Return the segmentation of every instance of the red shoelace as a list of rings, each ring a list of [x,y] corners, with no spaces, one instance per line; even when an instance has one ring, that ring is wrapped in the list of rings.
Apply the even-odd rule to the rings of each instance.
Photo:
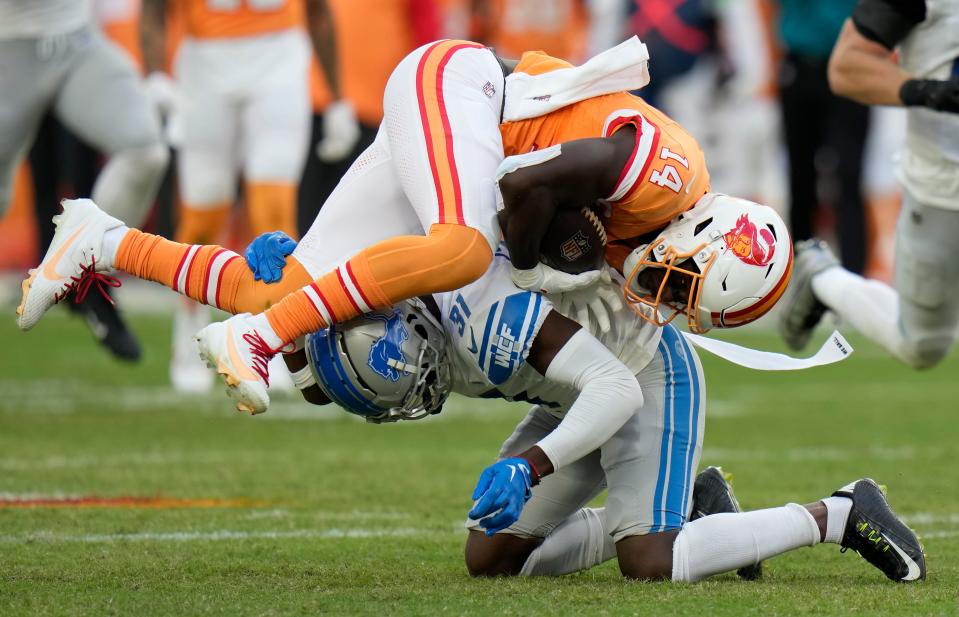
[[[250,352],[252,356],[252,368],[263,380],[266,385],[269,386],[269,375],[268,364],[275,353],[256,330],[252,332],[245,333],[241,336],[245,342],[249,344]]]
[[[96,288],[110,304],[115,304],[105,287],[117,288],[121,286],[120,280],[112,276],[94,271],[96,267],[95,257],[91,257],[90,263],[81,267],[79,275],[75,276],[71,275],[69,280],[59,292],[54,295],[54,302],[58,303],[72,291],[75,291],[73,302],[78,305],[84,300],[92,286],[96,283]]]

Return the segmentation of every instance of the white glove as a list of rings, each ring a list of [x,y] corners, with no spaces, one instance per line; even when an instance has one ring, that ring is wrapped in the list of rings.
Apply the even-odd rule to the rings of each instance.
[[[533,269],[521,270],[511,267],[511,276],[514,283],[521,289],[550,294],[556,294],[583,288],[592,285],[599,280],[603,272],[602,270],[593,270],[578,274],[570,274],[556,270],[542,263],[538,263]]]
[[[575,320],[584,328],[594,334],[605,334],[609,332],[611,327],[611,317],[623,308],[621,289],[612,282],[608,269],[604,268],[595,284],[581,289],[566,292],[551,300],[557,305],[561,313]],[[599,332],[594,331],[593,325],[598,326]]]
[[[329,104],[323,114],[323,139],[316,145],[316,153],[320,160],[327,163],[333,163],[341,160],[350,154],[360,138],[360,130],[353,106],[350,102],[344,99],[340,99]]]
[[[155,107],[161,116],[165,118],[172,114],[176,107],[179,90],[177,83],[171,76],[164,72],[160,71],[154,71],[147,76],[144,80],[144,85],[148,98]]]

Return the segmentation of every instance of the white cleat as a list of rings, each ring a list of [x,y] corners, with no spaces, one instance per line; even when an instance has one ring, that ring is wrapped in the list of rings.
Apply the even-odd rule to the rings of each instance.
[[[237,410],[255,415],[266,411],[269,405],[269,373],[268,364],[275,352],[271,350],[257,331],[249,322],[250,313],[236,315],[225,321],[214,323],[201,330],[196,336],[200,354],[208,366],[223,377],[228,387],[228,395],[235,400]]]
[[[80,300],[93,284],[119,287],[119,281],[102,273],[112,269],[112,259],[103,259],[103,237],[107,231],[123,226],[123,222],[103,212],[91,199],[62,200],[63,212],[53,218],[56,228],[55,234],[43,259],[37,267],[29,271],[29,277],[22,282],[22,299],[16,310],[18,327],[23,330],[29,330],[38,322],[49,308],[76,290]]]
[[[170,367],[170,380],[174,391],[183,394],[205,394],[210,392],[214,385],[214,378],[199,355],[195,334],[210,323],[210,312],[208,308],[184,297],[174,314],[173,329],[172,352]]]

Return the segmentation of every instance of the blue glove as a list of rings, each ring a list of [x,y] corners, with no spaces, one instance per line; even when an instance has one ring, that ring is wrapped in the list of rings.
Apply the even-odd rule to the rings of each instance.
[[[477,502],[467,516],[474,520],[479,520],[487,536],[492,536],[497,532],[507,528],[518,520],[523,507],[532,495],[531,488],[534,483],[535,474],[529,462],[523,458],[511,458],[498,461],[483,471],[473,492],[472,499]]]
[[[273,283],[282,279],[282,270],[286,263],[286,256],[293,252],[298,243],[282,232],[277,231],[262,234],[252,241],[243,253],[249,268],[253,271],[255,280],[261,280],[267,283]]]

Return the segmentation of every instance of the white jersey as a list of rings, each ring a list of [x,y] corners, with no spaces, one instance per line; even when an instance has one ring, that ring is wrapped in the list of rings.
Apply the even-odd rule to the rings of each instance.
[[[77,30],[91,22],[91,9],[89,0],[0,0],[0,40],[22,38],[39,38],[63,35]]]
[[[511,279],[509,258],[504,246],[500,245],[487,272],[475,282],[459,290],[434,295],[442,314],[442,324],[449,338],[450,353],[454,368],[454,391],[472,397],[530,401],[558,414],[567,411],[579,394],[575,389],[550,382],[525,362],[531,346],[549,312],[556,309],[548,298],[540,294],[518,289]],[[611,331],[604,335],[592,333],[637,375],[649,362],[658,347],[661,330],[624,308],[611,317]]]
[[[907,146],[902,158],[899,175],[904,185],[920,203],[943,208],[959,210],[959,115],[917,107],[908,109]],[[926,0],[926,19],[915,27],[899,46],[901,66],[917,78],[943,80],[949,79],[957,69],[959,58],[959,0]]]

